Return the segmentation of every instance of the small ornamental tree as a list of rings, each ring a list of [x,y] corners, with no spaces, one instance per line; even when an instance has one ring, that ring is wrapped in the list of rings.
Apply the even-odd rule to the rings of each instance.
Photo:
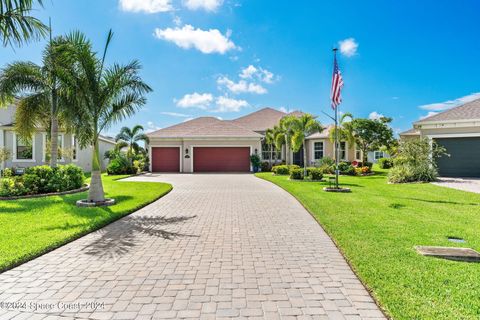
[[[388,124],[393,120],[390,118],[383,117],[379,119],[363,119],[361,118],[353,119],[349,125],[352,132],[354,141],[362,152],[362,159],[363,163],[367,163],[367,158],[368,152],[377,150],[383,147],[388,148],[396,143],[393,135],[393,131]]]

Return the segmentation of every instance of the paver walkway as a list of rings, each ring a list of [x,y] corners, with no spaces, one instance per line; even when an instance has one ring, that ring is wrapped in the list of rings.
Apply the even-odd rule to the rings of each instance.
[[[207,319],[245,318],[252,319],[384,319],[383,315],[328,236],[301,205],[285,191],[270,183],[250,175],[153,175],[136,177],[129,180],[165,181],[174,184],[174,190],[162,199],[102,229],[0,275],[0,319],[41,319],[49,315],[49,319],[141,319],[180,318]],[[16,310],[5,302],[18,302]]]

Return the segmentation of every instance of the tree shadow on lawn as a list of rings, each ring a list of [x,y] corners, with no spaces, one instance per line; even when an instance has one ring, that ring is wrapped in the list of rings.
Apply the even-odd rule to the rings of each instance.
[[[93,239],[91,243],[85,247],[85,253],[91,255],[107,259],[116,259],[128,253],[134,248],[142,243],[146,240],[144,236],[151,237],[158,237],[167,240],[172,240],[178,237],[199,237],[196,235],[191,235],[165,230],[164,226],[178,224],[187,221],[196,217],[196,216],[159,217],[155,216],[128,216],[119,220],[108,226],[98,231],[100,238]]]
[[[442,200],[429,200],[425,199],[415,198],[409,197],[411,198],[401,198],[404,199],[411,200],[429,203],[446,204],[459,205],[478,206],[480,205],[479,203],[465,202],[461,202]]]

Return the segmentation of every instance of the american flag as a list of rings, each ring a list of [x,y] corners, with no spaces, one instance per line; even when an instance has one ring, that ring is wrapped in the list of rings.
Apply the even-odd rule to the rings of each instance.
[[[336,110],[337,106],[342,102],[341,95],[341,90],[343,86],[343,80],[337,62],[336,55],[334,58],[334,66],[332,80],[331,94],[332,108]]]

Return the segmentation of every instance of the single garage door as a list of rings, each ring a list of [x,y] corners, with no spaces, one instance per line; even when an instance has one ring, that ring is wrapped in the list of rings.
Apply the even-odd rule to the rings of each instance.
[[[180,172],[180,147],[152,147],[152,172]]]
[[[446,148],[446,152],[451,156],[443,156],[437,160],[438,167],[440,176],[451,177],[480,177],[480,137],[464,137],[460,138],[440,138],[434,139],[438,144]]]
[[[250,147],[193,147],[193,162],[194,172],[250,172]]]

